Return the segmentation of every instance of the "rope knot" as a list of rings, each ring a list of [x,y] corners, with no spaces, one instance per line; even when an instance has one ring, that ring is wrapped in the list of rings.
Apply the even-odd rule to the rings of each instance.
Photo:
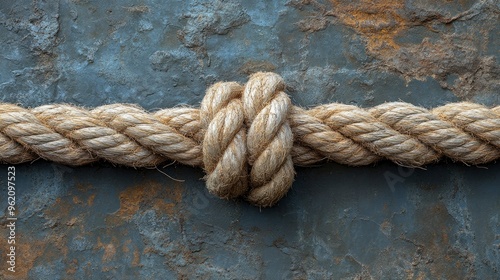
[[[284,91],[285,87],[283,80],[279,75],[272,73],[257,73],[252,75],[246,85],[242,86],[234,82],[218,83],[209,88],[201,104],[200,115],[202,128],[206,130],[203,142],[203,163],[207,173],[206,180],[209,191],[225,198],[232,198],[244,195],[251,203],[265,207],[273,205],[285,195],[293,182],[294,171],[291,153],[293,145],[293,135],[288,121],[288,117],[291,107],[291,100]]]

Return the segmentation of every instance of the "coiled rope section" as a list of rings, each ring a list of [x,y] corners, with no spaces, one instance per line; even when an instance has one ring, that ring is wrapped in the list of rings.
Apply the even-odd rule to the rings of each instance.
[[[16,164],[41,158],[67,165],[83,165],[103,159],[117,164],[136,167],[153,167],[169,159],[192,166],[201,166],[206,172],[206,185],[210,192],[224,198],[244,197],[253,204],[263,207],[271,206],[284,196],[293,183],[295,165],[309,165],[326,159],[339,163],[354,166],[368,165],[385,158],[404,166],[415,167],[434,162],[444,156],[463,163],[477,165],[498,159],[500,155],[500,107],[489,108],[473,103],[453,103],[430,110],[401,102],[391,102],[367,109],[336,103],[318,106],[307,110],[292,105],[282,78],[275,73],[255,73],[244,86],[234,82],[219,82],[209,88],[199,108],[171,108],[149,113],[137,106],[125,104],[106,105],[90,110],[64,104],[56,104],[27,109],[11,104],[0,103],[0,162]]]

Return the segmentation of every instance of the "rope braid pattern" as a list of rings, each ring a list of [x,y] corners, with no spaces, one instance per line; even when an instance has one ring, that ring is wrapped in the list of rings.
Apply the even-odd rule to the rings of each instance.
[[[326,159],[339,163],[354,166],[368,165],[385,158],[403,166],[416,167],[434,162],[445,156],[453,160],[475,165],[489,162],[500,158],[500,107],[488,108],[478,104],[464,102],[450,104],[429,110],[402,102],[391,102],[367,109],[337,103],[318,106],[308,110],[294,106],[284,91],[285,87],[282,77],[273,73],[255,73],[244,86],[231,82],[216,83],[208,89],[199,109],[191,108],[172,108],[150,113],[137,106],[125,104],[106,105],[90,110],[64,104],[48,105],[27,109],[12,104],[0,103],[0,162],[16,164],[41,158],[67,165],[84,165],[103,159],[117,164],[135,167],[153,167],[167,160],[204,168],[207,174],[205,178],[209,191],[223,198],[244,197],[253,204],[263,207],[272,206],[287,193],[294,179],[294,165],[309,165]]]

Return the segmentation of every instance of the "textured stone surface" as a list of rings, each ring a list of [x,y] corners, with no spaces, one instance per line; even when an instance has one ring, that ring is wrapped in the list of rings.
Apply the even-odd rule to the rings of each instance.
[[[201,170],[177,165],[160,168],[172,179],[157,171],[115,167],[105,163],[75,168],[40,161],[17,166],[19,219],[17,232],[18,270],[14,275],[6,271],[6,238],[1,239],[1,279],[323,279],[328,278],[343,279],[494,279],[500,277],[500,166],[493,163],[479,168],[448,162],[427,166],[425,170],[410,170],[385,162],[370,167],[352,168],[333,164],[297,169],[296,181],[287,197],[274,208],[261,210],[240,201],[224,201],[212,196],[205,190]],[[358,0],[306,1],[221,1],[93,1],[88,0],[0,1],[0,99],[28,107],[57,102],[70,103],[89,107],[118,102],[136,103],[150,110],[182,104],[198,106],[208,85],[220,80],[245,81],[248,74],[258,71],[275,71],[284,77],[294,103],[305,107],[334,101],[367,107],[390,101],[402,100],[429,108],[458,100],[470,100],[488,105],[500,105],[499,37],[499,1]],[[5,218],[7,166],[3,166],[0,215]],[[8,233],[3,219],[0,234],[5,237]]]

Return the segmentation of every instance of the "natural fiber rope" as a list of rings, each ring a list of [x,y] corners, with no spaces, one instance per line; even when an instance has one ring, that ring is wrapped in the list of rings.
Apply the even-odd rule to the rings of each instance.
[[[134,105],[121,104],[105,105],[89,111],[78,107],[64,104],[48,105],[27,109],[11,104],[0,103],[0,162],[15,164],[42,158],[66,165],[83,165],[102,159],[118,164],[136,167],[153,167],[169,159],[193,166],[202,166],[207,173],[206,180],[209,191],[223,198],[246,197],[251,203],[261,206],[271,206],[286,194],[292,183],[294,175],[293,165],[307,165],[326,159],[353,166],[367,165],[385,158],[403,166],[416,167],[436,161],[444,156],[468,164],[482,164],[500,158],[500,107],[490,108],[471,103],[454,103],[430,110],[401,102],[387,103],[368,109],[342,104],[326,104],[307,110],[292,105],[281,77],[273,73],[255,73],[244,86],[233,82],[218,83],[209,88],[199,108],[172,108],[149,113]]]

